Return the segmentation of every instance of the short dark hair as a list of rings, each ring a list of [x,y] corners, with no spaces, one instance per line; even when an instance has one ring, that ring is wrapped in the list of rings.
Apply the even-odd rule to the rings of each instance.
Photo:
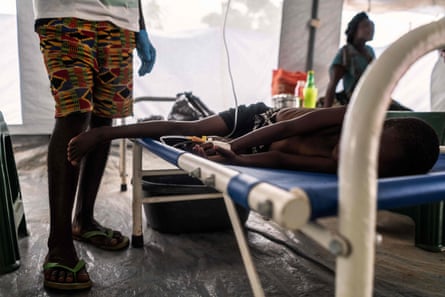
[[[364,20],[369,20],[369,19],[368,15],[364,12],[360,12],[353,17],[348,24],[345,33],[347,37],[347,43],[352,43],[356,32],[358,28],[360,22],[361,22]]]
[[[438,158],[440,150],[438,137],[434,129],[426,122],[418,118],[410,117],[404,118],[395,118],[387,119],[384,124],[384,129],[394,128],[397,132],[394,139],[400,146],[400,153],[398,157],[392,160],[392,164],[388,164],[388,169],[387,176],[400,176],[407,175],[424,174],[431,170]]]

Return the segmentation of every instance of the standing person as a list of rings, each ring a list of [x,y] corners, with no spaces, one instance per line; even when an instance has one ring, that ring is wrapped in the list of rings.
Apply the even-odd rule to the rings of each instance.
[[[58,0],[34,0],[35,18],[35,31],[39,36],[41,49],[50,82],[51,89],[55,102],[55,124],[49,144],[47,161],[50,214],[50,231],[48,241],[48,252],[44,265],[44,286],[55,289],[74,290],[91,288],[92,284],[84,262],[78,258],[73,242],[73,238],[106,250],[120,250],[128,247],[129,239],[118,231],[114,231],[99,224],[94,217],[94,205],[110,148],[110,142],[104,142],[89,152],[80,168],[72,166],[66,159],[66,151],[69,140],[83,131],[99,127],[111,126],[113,118],[125,117],[132,114],[133,63],[133,51],[135,47],[142,62],[138,75],[144,75],[150,72],[154,64],[156,53],[148,37],[145,27],[140,0],[116,0],[112,1],[94,0],[87,1],[75,0],[70,1]],[[73,220],[72,215],[77,189],[77,201]]]
[[[353,17],[350,21],[345,32],[347,39],[347,44],[340,48],[333,60],[329,70],[330,78],[327,88],[324,100],[324,107],[330,107],[334,104],[335,98],[342,105],[348,104],[357,83],[369,64],[376,58],[375,53],[372,47],[365,43],[372,40],[374,35],[374,24],[365,12],[360,12]],[[343,80],[343,91],[339,93],[335,93],[338,84],[341,79]]]

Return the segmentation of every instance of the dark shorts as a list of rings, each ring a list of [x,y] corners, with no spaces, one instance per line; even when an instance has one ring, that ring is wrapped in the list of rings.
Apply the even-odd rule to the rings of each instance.
[[[132,114],[133,80],[133,61],[132,57],[135,46],[135,32],[119,28],[110,22],[99,22],[89,21],[72,18],[42,19],[36,22],[35,30],[39,34],[40,46],[50,81],[51,89],[55,102],[55,117],[63,117],[76,112],[91,112],[100,117],[109,118],[125,117]]]
[[[273,109],[265,105],[263,102],[247,105],[242,105],[238,106],[238,113],[237,117],[236,128],[234,132],[230,137],[235,138],[241,136],[250,132],[255,129],[255,124],[256,116],[266,112]],[[231,109],[221,112],[218,115],[222,117],[228,128],[232,131],[235,123],[235,115],[236,108],[231,108]]]

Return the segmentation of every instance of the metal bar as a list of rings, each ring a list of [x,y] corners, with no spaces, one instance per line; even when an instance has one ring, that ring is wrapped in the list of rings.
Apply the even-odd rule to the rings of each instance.
[[[156,196],[144,197],[142,199],[142,203],[154,203],[175,202],[182,201],[201,200],[214,199],[218,199],[222,198],[222,194],[220,193],[207,193],[203,194],[199,194],[181,195]]]
[[[240,251],[253,293],[255,297],[265,297],[264,292],[258,275],[254,265],[252,259],[246,239],[244,235],[243,228],[240,222],[234,203],[230,197],[224,194],[224,200],[227,210],[230,219]]]

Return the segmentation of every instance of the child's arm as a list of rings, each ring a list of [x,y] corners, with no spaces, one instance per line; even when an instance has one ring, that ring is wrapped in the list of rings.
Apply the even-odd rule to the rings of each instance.
[[[340,107],[316,109],[312,112],[308,113],[296,118],[284,121],[278,122],[272,125],[261,128],[235,139],[230,142],[231,149],[236,152],[241,152],[249,148],[260,145],[266,145],[293,136],[314,132],[324,128],[341,125],[343,121],[346,110],[345,106]]]
[[[207,157],[211,160],[221,163],[233,165],[261,167],[272,168],[296,170],[309,171],[328,173],[336,173],[338,166],[338,161],[334,158],[330,158],[314,156],[297,155],[285,153],[277,151],[271,151],[254,154],[238,155],[232,151],[223,150],[217,147],[218,155]]]

